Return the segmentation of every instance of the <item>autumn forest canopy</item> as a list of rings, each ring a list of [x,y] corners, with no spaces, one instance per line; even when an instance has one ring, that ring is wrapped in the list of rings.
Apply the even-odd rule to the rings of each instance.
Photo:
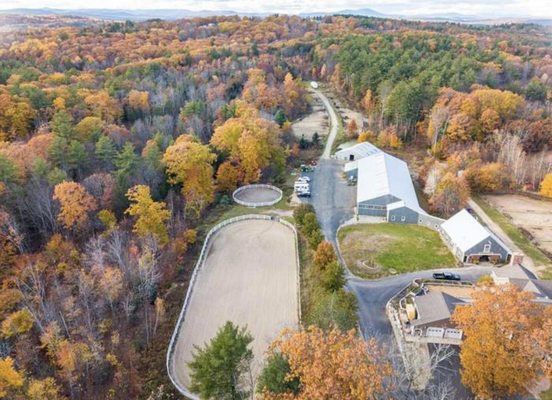
[[[185,289],[175,290],[174,281],[187,283],[206,218],[229,204],[231,192],[239,185],[258,182],[285,183],[289,167],[297,164],[305,147],[291,132],[291,123],[311,111],[307,81],[317,80],[364,115],[364,126],[347,126],[344,134],[357,141],[368,140],[391,150],[410,148],[419,156],[419,179],[435,213],[445,216],[462,207],[470,194],[526,189],[552,197],[552,182],[548,149],[552,148],[552,38],[550,28],[527,24],[483,27],[340,16],[310,19],[293,16],[274,16],[265,18],[213,17],[173,21],[95,23],[86,27],[43,28],[8,32],[0,38],[0,374],[0,398],[41,399],[46,392],[49,399],[99,399],[146,398],[153,393],[173,390],[164,372],[164,354]],[[350,353],[364,346],[342,332],[325,339],[313,328],[313,342],[330,342],[342,336],[351,343]],[[297,344],[308,343],[308,334],[289,334]],[[284,353],[289,345],[282,341],[277,345]],[[322,239],[318,230],[314,248]]]

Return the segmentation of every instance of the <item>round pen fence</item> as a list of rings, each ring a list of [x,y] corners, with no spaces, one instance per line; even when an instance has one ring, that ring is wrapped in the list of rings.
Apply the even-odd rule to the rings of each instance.
[[[174,367],[174,353],[180,330],[184,321],[194,287],[197,277],[205,262],[211,239],[215,234],[228,225],[245,220],[272,220],[281,223],[293,231],[295,239],[295,251],[296,265],[298,277],[297,282],[298,309],[297,310],[298,320],[301,321],[301,314],[299,266],[299,255],[297,233],[294,225],[282,219],[268,215],[244,215],[225,220],[213,227],[208,233],[204,241],[201,251],[190,280],[185,299],[169,344],[166,360],[166,367],[170,380],[180,393],[192,400],[201,400],[198,396],[192,393],[175,378]],[[281,199],[281,190],[277,189],[279,190]]]
[[[254,184],[243,186],[235,190],[232,195],[234,201],[238,204],[248,207],[258,207],[271,206],[279,202],[283,196],[282,190],[274,186],[265,184]]]

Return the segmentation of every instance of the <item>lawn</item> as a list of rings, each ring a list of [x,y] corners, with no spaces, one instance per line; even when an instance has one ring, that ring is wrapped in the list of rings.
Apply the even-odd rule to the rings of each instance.
[[[456,260],[442,241],[438,233],[425,227],[414,225],[406,225],[382,223],[380,224],[364,224],[348,226],[340,230],[338,238],[342,255],[350,270],[356,275],[366,278],[375,278],[396,273],[402,273],[444,267],[451,267],[457,264]]]
[[[544,279],[552,279],[552,264],[546,255],[524,235],[522,231],[514,225],[508,218],[482,198],[474,195],[472,198],[496,224],[498,224],[502,229],[519,248],[537,264],[547,266],[546,271],[542,274]]]

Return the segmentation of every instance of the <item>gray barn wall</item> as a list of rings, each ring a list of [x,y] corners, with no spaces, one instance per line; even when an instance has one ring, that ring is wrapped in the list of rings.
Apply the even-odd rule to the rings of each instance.
[[[479,243],[475,246],[471,248],[464,253],[464,256],[467,256],[475,254],[500,254],[502,261],[506,261],[508,254],[510,254],[508,250],[503,247],[491,236],[490,236]],[[484,248],[484,245],[489,242],[491,243],[491,248],[490,252],[486,253],[483,252]]]
[[[418,224],[437,231],[440,231],[440,227],[443,222],[445,222],[445,220],[438,217],[433,216],[425,214],[419,214],[418,220]]]
[[[392,195],[386,195],[378,198],[372,199],[358,203],[358,215],[365,215],[386,217],[387,213],[386,206],[391,203],[397,202],[399,199]],[[378,206],[382,209],[371,209],[366,207],[368,206]]]
[[[415,211],[405,206],[391,210],[388,210],[387,217],[387,221],[391,223],[408,224],[418,224],[418,212]],[[405,221],[401,221],[401,217],[405,217]],[[393,215],[395,218],[394,222],[392,219]]]

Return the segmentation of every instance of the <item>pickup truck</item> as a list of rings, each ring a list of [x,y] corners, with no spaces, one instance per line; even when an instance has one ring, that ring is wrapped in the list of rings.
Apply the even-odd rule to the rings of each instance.
[[[445,272],[435,272],[437,273],[433,273],[433,279],[439,280],[443,280],[460,281],[461,279],[460,275],[456,274],[457,273]]]

